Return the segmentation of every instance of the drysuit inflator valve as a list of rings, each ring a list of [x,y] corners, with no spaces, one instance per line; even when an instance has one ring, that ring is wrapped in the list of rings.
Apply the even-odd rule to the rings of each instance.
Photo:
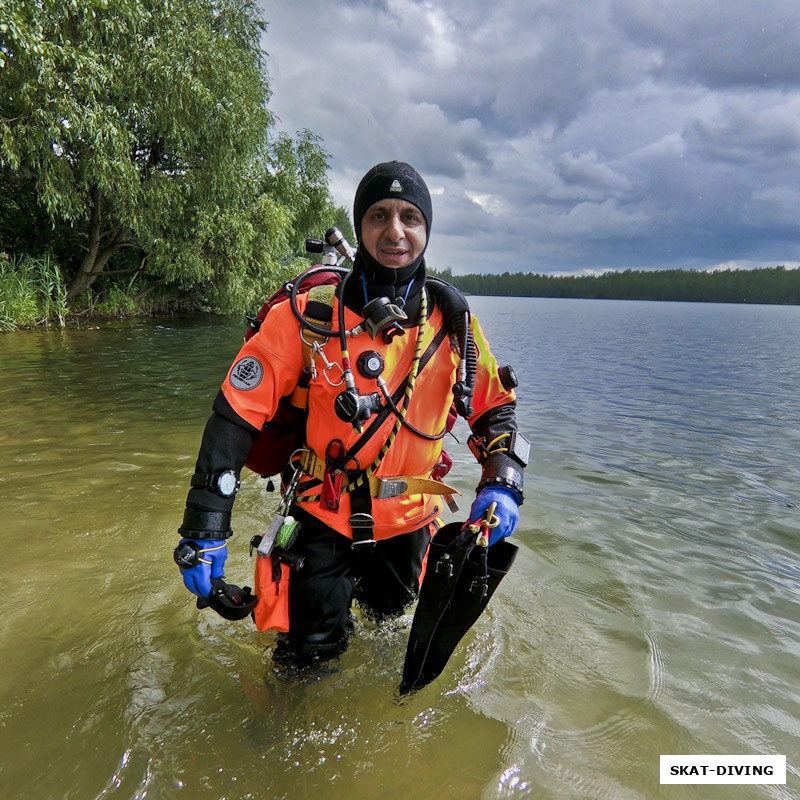
[[[378,392],[370,394],[361,394],[356,391],[348,389],[341,392],[334,401],[334,407],[338,418],[345,422],[349,422],[360,428],[359,424],[381,409],[381,396]]]

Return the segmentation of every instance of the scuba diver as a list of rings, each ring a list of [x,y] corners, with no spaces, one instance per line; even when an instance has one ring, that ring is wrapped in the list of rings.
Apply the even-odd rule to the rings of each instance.
[[[498,366],[464,296],[450,285],[427,276],[424,256],[431,234],[432,202],[426,183],[412,166],[396,161],[376,165],[362,178],[354,198],[354,226],[358,242],[351,269],[326,293],[302,292],[297,278],[289,301],[276,304],[239,352],[213,404],[213,412],[206,425],[174,556],[186,587],[198,597],[198,606],[249,614],[257,599],[223,581],[233,506],[241,471],[255,442],[275,416],[281,401],[303,389],[305,440],[282,472],[282,509],[265,537],[255,537],[263,573],[256,586],[258,601],[282,604],[280,619],[257,607],[254,616],[259,628],[281,630],[273,657],[278,662],[332,657],[344,651],[352,625],[349,618],[353,600],[375,617],[399,614],[416,599],[431,538],[441,526],[440,515],[455,491],[442,481],[450,462],[441,441],[454,420],[451,405],[468,421],[472,432],[468,445],[483,467],[469,519],[492,521],[486,529],[488,549],[515,531],[523,498],[523,472],[529,453],[528,441],[517,431],[513,369]],[[291,540],[279,547],[275,545],[276,531],[291,531]]]

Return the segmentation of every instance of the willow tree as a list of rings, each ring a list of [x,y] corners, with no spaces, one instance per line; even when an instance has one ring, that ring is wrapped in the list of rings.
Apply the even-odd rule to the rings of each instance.
[[[52,248],[74,248],[67,260],[70,298],[86,290],[124,249],[136,251],[136,267],[151,280],[187,286],[217,285],[217,295],[238,290],[236,271],[272,268],[290,251],[294,208],[278,196],[260,196],[276,142],[269,141],[273,119],[267,107],[269,91],[260,39],[265,26],[251,0],[7,0],[0,24],[0,177],[8,188],[0,210],[13,223],[4,230],[7,241],[25,242],[13,220],[36,227],[27,241],[46,239]],[[228,242],[224,257],[220,257],[220,242]]]

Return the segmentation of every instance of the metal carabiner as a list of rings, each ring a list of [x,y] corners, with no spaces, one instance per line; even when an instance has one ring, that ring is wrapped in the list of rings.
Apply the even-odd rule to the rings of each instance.
[[[311,346],[312,364],[312,378],[315,377],[316,370],[313,368],[315,354],[319,355],[324,364],[323,375],[328,383],[332,387],[337,387],[344,383],[344,369],[336,362],[330,362],[318,342],[314,342]],[[328,376],[328,371],[335,367],[339,367],[341,374],[338,382],[333,382]]]
[[[279,504],[279,512],[287,514],[289,508],[294,500],[295,492],[300,478],[303,473],[302,467],[298,464],[294,469],[293,473],[282,492],[281,502]],[[303,452],[302,447],[291,454],[289,463],[292,464],[292,460],[298,452]]]
[[[314,354],[318,351],[320,346],[319,343],[321,341],[323,346],[327,343],[328,339],[326,338],[321,340],[318,338],[314,338],[313,341],[308,341],[305,336],[305,330],[307,329],[301,327],[300,332],[301,341],[308,347],[310,355],[310,361],[309,368],[311,376],[311,381],[316,380],[317,376],[317,371],[314,358]]]

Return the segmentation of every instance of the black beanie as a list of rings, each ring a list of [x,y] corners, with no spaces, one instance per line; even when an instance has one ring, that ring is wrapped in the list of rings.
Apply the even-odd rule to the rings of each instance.
[[[408,285],[421,270],[424,275],[424,255],[429,239],[432,220],[432,206],[430,194],[424,181],[414,168],[405,162],[394,161],[377,164],[364,175],[357,189],[354,201],[354,229],[359,243],[356,259],[356,272],[361,272],[372,286],[368,294],[373,297],[378,285],[382,286],[380,293],[394,296],[387,290],[390,285],[397,291]],[[361,244],[361,224],[364,214],[375,203],[389,198],[407,201],[418,208],[426,219],[427,235],[425,246],[417,258],[405,267],[394,269],[382,266]],[[422,287],[415,286],[414,294]]]
[[[389,198],[404,200],[414,205],[422,212],[427,224],[427,233],[429,237],[432,221],[432,206],[430,194],[424,181],[414,168],[405,162],[394,161],[379,164],[370,169],[362,179],[357,189],[354,202],[354,227],[357,239],[361,240],[361,222],[364,214],[374,203]]]

